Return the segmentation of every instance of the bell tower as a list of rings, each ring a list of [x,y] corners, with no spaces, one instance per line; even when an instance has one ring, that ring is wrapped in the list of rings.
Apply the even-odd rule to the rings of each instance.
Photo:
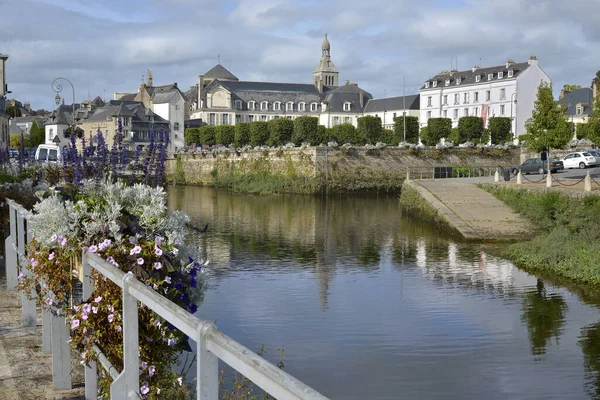
[[[322,44],[322,53],[319,65],[313,72],[313,82],[321,94],[324,86],[338,86],[339,73],[331,60],[331,47],[326,34]]]

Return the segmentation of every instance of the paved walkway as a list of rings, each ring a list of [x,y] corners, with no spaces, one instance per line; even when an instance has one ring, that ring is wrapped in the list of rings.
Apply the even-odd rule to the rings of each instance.
[[[529,222],[492,195],[476,186],[476,183],[493,182],[493,176],[483,178],[464,178],[410,181],[411,186],[418,190],[422,197],[438,210],[440,214],[446,221],[463,235],[465,239],[474,240],[513,240],[529,236],[533,228]]]
[[[64,391],[57,391],[52,388],[52,366],[51,355],[43,353],[41,346],[42,341],[41,332],[41,322],[38,318],[38,326],[34,327],[24,328],[21,322],[21,309],[18,291],[6,291],[6,281],[2,278],[0,283],[0,400],[56,400],[60,399],[69,400],[84,399],[83,392],[83,368],[77,364],[77,360],[73,358],[73,383],[77,388],[72,390]]]

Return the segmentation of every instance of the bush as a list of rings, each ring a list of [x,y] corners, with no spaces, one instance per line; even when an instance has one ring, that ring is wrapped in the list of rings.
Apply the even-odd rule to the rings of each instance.
[[[269,131],[267,122],[259,121],[254,122],[250,123],[249,130],[249,144],[252,146],[261,146],[266,144],[269,137]]]
[[[458,128],[453,128],[450,135],[447,139],[447,140],[451,141],[455,144],[460,144],[465,142],[466,141],[462,141],[461,138],[460,133]]]
[[[269,135],[268,144],[271,146],[276,146],[283,145],[291,141],[293,133],[294,128],[294,124],[291,119],[283,118],[278,118],[280,119],[275,119],[268,122]]]
[[[367,143],[374,144],[381,140],[382,132],[382,123],[381,118],[373,116],[365,116],[357,119],[357,130],[360,136],[364,137]]]
[[[215,128],[215,140],[217,144],[221,144],[227,146],[234,142],[235,134],[235,130],[233,126],[229,125],[220,125]]]
[[[215,136],[216,130],[214,126],[204,126],[199,128],[198,141],[197,143],[204,145],[212,146],[216,144],[216,140]]]
[[[245,145],[249,144],[250,138],[250,133],[249,135],[250,128],[249,123],[237,123],[234,128],[234,145],[237,147],[241,147]]]
[[[300,145],[304,142],[308,142],[312,145],[316,145],[320,144],[320,139],[318,136],[318,128],[319,124],[318,122],[318,118],[314,117],[303,116],[295,119],[294,122],[294,130],[292,140],[296,145]]]
[[[428,121],[428,138],[429,146],[435,146],[443,138],[447,138],[451,135],[452,127],[452,120],[448,118],[430,118]]]
[[[492,144],[496,144],[509,142],[511,139],[511,119],[507,117],[490,117],[489,120],[488,130],[491,138]]]
[[[419,135],[419,125],[418,118],[413,116],[402,116],[394,118],[394,129],[395,137],[399,138],[398,142],[404,141],[404,119],[406,119],[406,142],[416,144],[418,143]]]
[[[379,141],[384,143],[388,145],[398,145],[402,139],[396,137],[394,130],[390,129],[385,129],[385,128],[381,130],[381,134],[379,140]]]
[[[185,140],[187,145],[190,145],[194,143],[198,144],[200,143],[199,136],[199,128],[186,128],[184,134]]]
[[[334,140],[340,144],[349,143],[353,145],[360,145],[364,144],[364,140],[361,138],[356,129],[352,124],[340,124],[332,127],[330,131],[330,139]]]
[[[430,145],[431,141],[429,133],[429,127],[425,126],[421,128],[420,133],[420,140],[424,146],[429,146],[437,144],[438,143],[434,141],[432,145],[431,143]]]
[[[577,124],[576,125],[576,136],[578,140],[585,139],[583,138],[587,138],[589,139],[592,135],[590,134],[590,130],[591,126],[587,123],[579,123]]]
[[[458,128],[460,136],[461,143],[469,141],[475,143],[481,141],[483,134],[484,127],[482,118],[475,116],[467,116],[459,119]]]

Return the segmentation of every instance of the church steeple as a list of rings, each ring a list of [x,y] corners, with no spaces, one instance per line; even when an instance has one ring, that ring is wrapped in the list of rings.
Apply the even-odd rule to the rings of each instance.
[[[326,33],[322,45],[322,53],[319,65],[313,73],[313,81],[319,92],[323,92],[323,86],[338,86],[338,79],[339,73],[331,60],[330,51],[331,47]]]

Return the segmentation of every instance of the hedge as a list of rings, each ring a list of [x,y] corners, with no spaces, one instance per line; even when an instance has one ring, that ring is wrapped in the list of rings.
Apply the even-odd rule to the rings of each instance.
[[[184,134],[185,140],[187,145],[191,145],[193,143],[199,143],[199,128],[189,128],[185,129]]]
[[[294,128],[294,124],[291,119],[283,118],[275,119],[268,122],[269,135],[268,144],[271,146],[276,146],[283,145],[291,141],[293,133]]]
[[[235,134],[235,128],[230,125],[218,125],[215,130],[215,138],[217,144],[221,144],[227,146],[234,142]]]
[[[382,130],[382,122],[380,117],[370,116],[365,116],[357,119],[357,130],[360,136],[366,139],[366,142],[369,143],[374,144],[381,140]]]
[[[254,122],[250,123],[249,130],[249,144],[252,146],[261,146],[266,144],[269,137],[269,131],[267,122],[259,121]]]
[[[511,119],[507,117],[490,117],[489,120],[488,130],[493,144],[505,143],[511,140]]]
[[[234,145],[237,147],[241,147],[249,144],[250,140],[250,123],[237,123],[234,128]]]
[[[461,143],[468,142],[480,142],[482,138],[484,128],[483,124],[483,120],[481,117],[473,116],[466,116],[459,119],[458,126],[460,137]]]
[[[334,140],[340,144],[344,144],[349,143],[353,145],[361,145],[364,143],[364,139],[361,138],[353,124],[341,124],[332,127],[330,131],[330,139]]]
[[[204,126],[199,128],[198,127],[199,132],[198,137],[198,141],[197,143],[204,145],[212,146],[216,144],[216,140],[215,135],[216,131],[215,126]]]
[[[303,116],[297,118],[293,121],[294,129],[292,137],[292,141],[297,145],[307,142],[313,145],[317,145],[322,142],[318,136],[318,125],[319,127],[318,118],[315,117]]]
[[[428,146],[435,146],[443,138],[447,138],[451,135],[452,127],[452,120],[448,118],[430,118],[427,125],[428,129]]]
[[[419,125],[418,118],[413,116],[402,116],[394,118],[394,133],[396,138],[399,138],[398,142],[404,141],[404,121],[406,118],[406,142],[416,144],[418,143],[419,135]]]

